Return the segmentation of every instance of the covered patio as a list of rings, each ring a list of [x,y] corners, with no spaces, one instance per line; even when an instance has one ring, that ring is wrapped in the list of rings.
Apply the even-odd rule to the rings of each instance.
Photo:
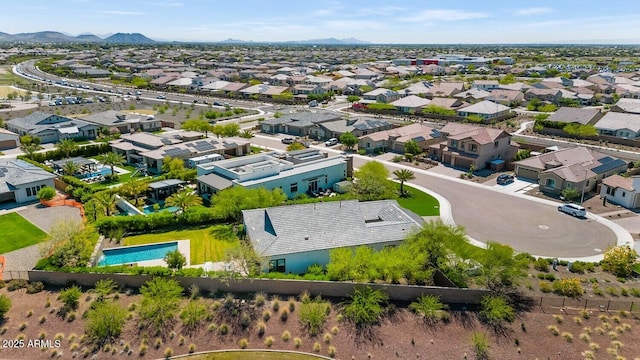
[[[157,201],[165,200],[165,199],[181,189],[186,182],[178,179],[168,179],[150,183],[149,186],[148,194],[149,199]]]
[[[60,174],[64,173],[64,168],[66,164],[70,162],[74,164],[78,169],[75,174],[68,174],[71,175],[83,175],[89,173],[93,173],[97,172],[97,162],[91,159],[87,159],[83,157],[72,157],[70,158],[64,159],[52,162],[51,164],[55,171]]]

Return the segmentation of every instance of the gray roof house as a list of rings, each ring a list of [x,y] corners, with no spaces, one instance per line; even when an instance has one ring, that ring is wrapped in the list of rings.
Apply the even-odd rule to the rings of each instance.
[[[373,133],[380,131],[388,130],[392,128],[392,124],[382,119],[366,118],[350,118],[320,123],[317,127],[311,128],[309,131],[309,136],[315,139],[321,139],[338,138],[343,134],[349,132],[358,137]]]
[[[612,112],[608,112],[598,121],[594,125],[599,134],[621,138],[630,139],[635,139],[640,138],[640,114]]]
[[[568,107],[561,107],[545,120],[553,122],[570,123],[576,123],[584,125],[594,124],[597,121],[603,117],[603,113],[598,109],[588,109]]]
[[[108,110],[108,111],[82,116],[78,119],[103,127],[107,127],[111,130],[116,129],[122,134],[127,134],[138,130],[145,131],[153,131],[162,128],[161,121],[152,116],[132,113],[128,113],[112,110]]]
[[[422,218],[404,209],[394,200],[363,202],[350,200],[247,210],[242,211],[246,232],[255,251],[260,255],[269,258],[269,271],[288,273],[304,273],[311,264],[328,265],[330,250],[338,248],[352,248],[365,245],[380,250],[386,246],[399,244],[409,235],[418,230],[422,224]]]
[[[36,196],[39,190],[44,187],[54,187],[53,179],[57,176],[22,160],[8,159],[0,159],[0,203],[10,201],[14,201],[20,203],[36,200]]]
[[[310,135],[310,129],[323,122],[334,121],[341,119],[341,115],[331,112],[320,111],[316,112],[303,112],[285,115],[279,118],[268,119],[260,123],[261,131],[267,133],[281,133],[298,136],[306,136]]]
[[[54,143],[66,138],[79,138],[96,139],[98,126],[79,119],[74,119],[62,116],[40,112],[33,112],[25,117],[14,119],[7,121],[7,129],[15,133],[22,135],[30,135],[39,137],[42,143]]]

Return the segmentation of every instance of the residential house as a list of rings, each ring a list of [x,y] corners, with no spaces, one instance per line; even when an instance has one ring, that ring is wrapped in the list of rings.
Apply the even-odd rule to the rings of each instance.
[[[243,211],[243,220],[247,235],[256,253],[269,261],[269,271],[300,274],[306,272],[309,266],[315,264],[326,266],[329,262],[329,251],[338,248],[355,248],[359,246],[369,246],[379,251],[388,246],[395,246],[403,242],[407,236],[418,230],[423,223],[419,217],[400,207],[395,200],[360,202],[356,200],[348,200],[257,209]]]
[[[629,209],[640,208],[640,176],[624,177],[616,174],[603,179],[600,194],[600,198],[606,198],[606,201],[622,206]]]
[[[264,153],[197,165],[198,176],[197,178],[199,193],[205,197],[232,186],[242,186],[246,188],[256,188],[263,187],[270,190],[280,188],[290,199],[299,194],[311,194],[331,188],[336,183],[352,176],[353,167],[352,158],[344,156],[327,157],[327,154],[315,149],[304,149],[283,154],[275,152]]]
[[[127,113],[114,110],[108,110],[108,111],[87,115],[80,116],[79,119],[96,125],[101,128],[105,127],[109,129],[110,133],[118,132],[122,134],[126,134],[138,131],[145,131],[150,132],[161,129],[162,125],[161,120],[157,119],[152,115],[148,115],[132,113]]]
[[[39,137],[42,143],[54,143],[67,138],[75,138],[96,139],[98,126],[82,120],[36,111],[22,118],[11,119],[6,122],[7,129],[12,132],[22,135],[30,135]]]
[[[484,99],[486,100],[501,104],[506,106],[513,107],[519,106],[524,100],[524,96],[523,92],[516,90],[495,89],[491,91],[489,96]]]
[[[362,118],[358,117],[318,123],[316,127],[309,129],[309,135],[311,138],[320,140],[334,138],[338,138],[343,134],[348,132],[357,137],[381,131],[387,130],[392,128],[392,124],[382,119],[370,118]]]
[[[456,98],[451,98],[433,97],[430,102],[431,103],[426,106],[435,106],[451,110],[455,110],[460,107],[465,105],[467,104],[460,99]]]
[[[37,199],[37,193],[44,187],[54,187],[53,179],[57,176],[23,160],[11,159],[0,159],[0,203],[14,201],[17,203],[22,203],[35,200]]]
[[[317,85],[307,84],[297,84],[299,85],[295,85],[291,88],[292,90],[293,95],[304,95],[305,97],[312,94],[315,95],[321,95],[327,93],[326,89],[321,86]]]
[[[363,99],[366,100],[361,102],[367,102],[390,103],[399,99],[400,97],[399,93],[396,91],[383,88],[378,88],[363,94]]]
[[[567,107],[561,107],[548,117],[545,121],[564,123],[568,124],[573,123],[584,125],[592,125],[602,118],[604,114],[598,109],[590,109]]]
[[[563,189],[572,187],[587,193],[595,189],[598,182],[607,177],[626,170],[628,164],[620,159],[609,156],[585,147],[575,147],[557,150],[515,162],[515,173],[517,177],[537,181],[540,185],[540,190],[547,193],[560,194]]]
[[[165,146],[157,149],[147,151],[139,152],[139,154],[142,158],[142,162],[151,173],[160,174],[162,171],[163,161],[165,157],[178,158],[185,160],[185,164],[188,168],[190,159],[212,154],[218,154],[230,156],[242,156],[251,153],[250,142],[246,139],[236,137],[231,138],[226,138],[218,139],[208,138]]]
[[[429,156],[450,166],[468,169],[473,167],[477,170],[487,168],[494,170],[500,170],[514,158],[519,146],[511,141],[511,135],[504,131],[497,129],[450,122],[440,130],[441,138],[439,143],[434,144],[429,147]]]
[[[256,84],[258,85],[249,86],[238,91],[239,94],[246,98],[255,98],[259,99],[263,98],[273,98],[274,96],[281,95],[290,88],[286,86],[273,86],[265,84]]]
[[[330,121],[335,121],[341,119],[340,115],[332,112],[322,111],[316,112],[303,112],[291,114],[287,114],[278,118],[267,119],[267,120],[260,122],[261,131],[265,133],[280,133],[297,136],[311,136],[317,138],[318,132],[315,133],[310,129],[317,128],[317,124]],[[321,134],[321,138],[325,137]]]
[[[452,97],[454,97],[470,103],[485,99],[489,96],[490,96],[490,92],[483,90],[475,88],[474,88],[469,89],[469,90],[457,93]]]
[[[612,112],[627,113],[636,114],[640,114],[640,99],[635,99],[623,98],[618,100],[615,104],[611,106],[610,111]]]
[[[612,112],[608,112],[600,119],[594,125],[599,134],[626,139],[636,139],[640,138],[640,114]]]
[[[167,146],[174,145],[181,142],[181,140],[167,137],[162,137],[146,133],[123,134],[119,139],[110,141],[109,143],[113,151],[122,155],[127,163],[141,163],[143,159],[141,153],[162,148],[162,147]]]
[[[490,101],[485,100],[480,102],[464,107],[457,109],[457,116],[464,117],[473,116],[477,116],[485,121],[497,118],[508,115],[510,112],[510,107]]]
[[[19,141],[20,136],[18,134],[2,128],[0,128],[0,150],[4,150],[16,148],[20,145],[20,139]]]
[[[525,92],[524,97],[525,101],[529,102],[534,99],[536,99],[556,104],[558,103],[562,97],[562,92],[558,89],[543,89],[532,87]]]
[[[474,88],[481,89],[479,90],[491,91],[499,88],[500,84],[497,80],[475,80],[474,82],[473,80],[471,87]]]
[[[391,102],[391,105],[395,106],[398,110],[404,113],[416,113],[420,112],[423,107],[431,103],[431,100],[418,96],[414,95],[410,95]]]
[[[405,143],[411,140],[416,142],[420,149],[424,151],[432,144],[441,141],[440,132],[431,127],[421,123],[416,123],[366,135],[360,137],[358,143],[358,149],[363,149],[368,153],[385,152],[390,151],[403,154]]]

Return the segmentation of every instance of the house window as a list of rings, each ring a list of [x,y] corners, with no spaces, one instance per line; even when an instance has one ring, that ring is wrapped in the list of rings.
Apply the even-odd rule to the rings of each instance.
[[[470,146],[469,150],[472,152],[476,152],[477,150],[477,145],[475,144],[470,144]]]
[[[607,195],[615,195],[615,188],[609,187],[607,187],[606,192]]]
[[[555,180],[553,179],[547,179],[545,185],[546,187],[555,188]]]
[[[573,184],[569,183],[568,182],[566,188],[570,189],[571,188],[573,187]]]
[[[626,193],[624,190],[622,193],[622,197],[625,197]]]
[[[495,141],[494,143],[494,147],[497,148],[499,145],[499,141]]]
[[[451,140],[451,147],[453,148],[457,148],[458,146],[458,141],[456,140]]]
[[[36,191],[36,187],[32,187],[31,190],[32,190],[32,194],[35,196],[37,193]]]
[[[290,193],[297,193],[298,189],[298,183],[294,183],[290,184]]]
[[[31,195],[31,188],[26,188],[26,193],[29,198]]]
[[[270,260],[269,263],[269,272],[276,272],[285,273],[286,268],[285,265],[285,259],[276,259],[274,260]]]

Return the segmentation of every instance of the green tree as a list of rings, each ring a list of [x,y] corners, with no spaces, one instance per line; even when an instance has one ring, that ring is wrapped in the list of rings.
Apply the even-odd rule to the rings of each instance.
[[[208,121],[196,119],[191,119],[186,121],[181,125],[181,129],[186,130],[195,131],[204,133],[205,137],[208,135],[208,132],[212,131],[213,127]]]
[[[399,181],[400,181],[400,196],[405,196],[404,188],[403,187],[405,182],[411,180],[415,179],[415,175],[414,174],[411,170],[405,169],[398,169],[400,170],[395,170],[393,173],[395,179]]]
[[[57,268],[70,267],[81,267],[87,265],[96,242],[98,238],[98,234],[90,224],[84,225],[80,222],[72,221],[61,221],[53,224],[46,242],[42,243],[40,247],[40,254],[48,259],[48,263]]]
[[[241,211],[248,209],[263,208],[281,205],[287,198],[281,189],[268,190],[264,188],[249,189],[239,186],[234,186],[218,192],[211,198],[212,210],[218,218],[225,219],[229,219],[237,221],[241,220]]]
[[[365,328],[379,323],[386,311],[386,304],[388,300],[388,295],[380,290],[375,290],[368,286],[364,286],[355,289],[353,294],[349,298],[343,310],[344,316],[354,324],[359,329]]]
[[[63,165],[62,170],[66,175],[72,176],[77,172],[78,172],[80,168],[75,162],[71,161],[68,161]]]
[[[416,155],[422,152],[422,151],[419,146],[415,140],[409,140],[405,143],[404,147],[404,151],[405,153],[409,153],[413,155]]]
[[[354,102],[358,102],[360,99],[360,97],[355,95],[348,95],[347,97],[347,101],[352,103]]]
[[[370,161],[361,167],[354,175],[356,180],[351,188],[351,192],[359,201],[366,201],[388,199],[392,198],[396,195],[393,184],[388,179],[389,173],[382,163],[375,161]]]
[[[203,204],[202,203],[202,198],[195,193],[192,189],[185,188],[173,194],[166,199],[165,205],[170,206],[177,206],[181,211],[183,213],[191,207]]]
[[[130,178],[128,181],[117,188],[118,193],[122,196],[129,199],[133,199],[136,204],[140,195],[149,189],[149,183],[144,179],[136,179]]]
[[[59,151],[65,154],[65,158],[70,158],[71,153],[73,153],[78,147],[77,143],[72,139],[68,138],[70,139],[64,139],[57,143],[56,146]]]
[[[1,294],[0,297],[0,319],[4,319],[4,317],[6,314],[11,308],[12,303],[11,302],[10,298],[5,294]]]
[[[526,270],[529,264],[528,259],[520,257],[515,257],[515,252],[510,246],[501,244],[494,242],[488,242],[486,250],[479,260],[481,267],[481,278],[489,289],[500,291],[500,290],[518,285],[520,279],[526,276]]]
[[[113,152],[108,152],[103,154],[98,157],[99,161],[105,165],[110,167],[111,172],[109,176],[111,177],[115,177],[117,176],[115,172],[114,167],[123,165],[125,161],[124,157],[121,154]]]
[[[21,145],[21,147],[25,154],[29,159],[33,159],[34,154],[39,150],[42,148],[38,145],[34,144],[30,144],[28,145]]]
[[[176,270],[177,269],[182,269],[186,264],[187,263],[186,258],[177,248],[176,250],[168,252],[167,253],[164,258],[164,260],[167,264],[168,268]]]
[[[561,191],[561,195],[568,201],[572,201],[580,197],[580,193],[576,188],[572,187],[567,187]]]
[[[85,328],[85,332],[89,341],[99,346],[112,343],[121,336],[126,320],[128,311],[118,304],[111,302],[99,302],[88,310]]]
[[[519,149],[514,158],[515,161],[518,161],[523,160],[530,157],[531,155],[531,151],[527,149]]]
[[[152,334],[158,333],[172,327],[176,315],[179,309],[179,304],[183,290],[176,280],[167,278],[156,277],[146,283],[139,289],[143,297],[140,308],[139,315],[144,326]]]
[[[229,249],[225,253],[225,261],[228,263],[233,264],[233,268],[245,276],[256,276],[260,274],[263,269],[267,269],[268,265],[268,259],[259,255],[249,243],[245,242],[241,242],[240,245]]]
[[[354,146],[358,143],[358,138],[353,134],[349,132],[345,132],[339,137],[340,142],[346,146],[348,150],[352,150]]]
[[[115,209],[117,200],[114,193],[110,191],[106,190],[107,191],[102,191],[94,194],[93,199],[96,203],[104,212],[106,216],[111,216]]]
[[[240,125],[237,123],[230,123],[223,125],[222,137],[229,137],[238,136],[240,132]]]
[[[81,288],[76,285],[74,285],[61,291],[58,298],[64,304],[64,308],[66,312],[77,309],[79,302],[80,297],[82,294]]]
[[[38,192],[37,197],[39,200],[48,201],[52,200],[56,195],[56,191],[55,189],[51,187],[45,186]]]
[[[601,264],[603,270],[611,273],[618,277],[623,278],[629,277],[633,272],[635,264],[638,262],[638,255],[636,251],[628,245],[622,246],[615,246],[608,249],[605,253]]]

